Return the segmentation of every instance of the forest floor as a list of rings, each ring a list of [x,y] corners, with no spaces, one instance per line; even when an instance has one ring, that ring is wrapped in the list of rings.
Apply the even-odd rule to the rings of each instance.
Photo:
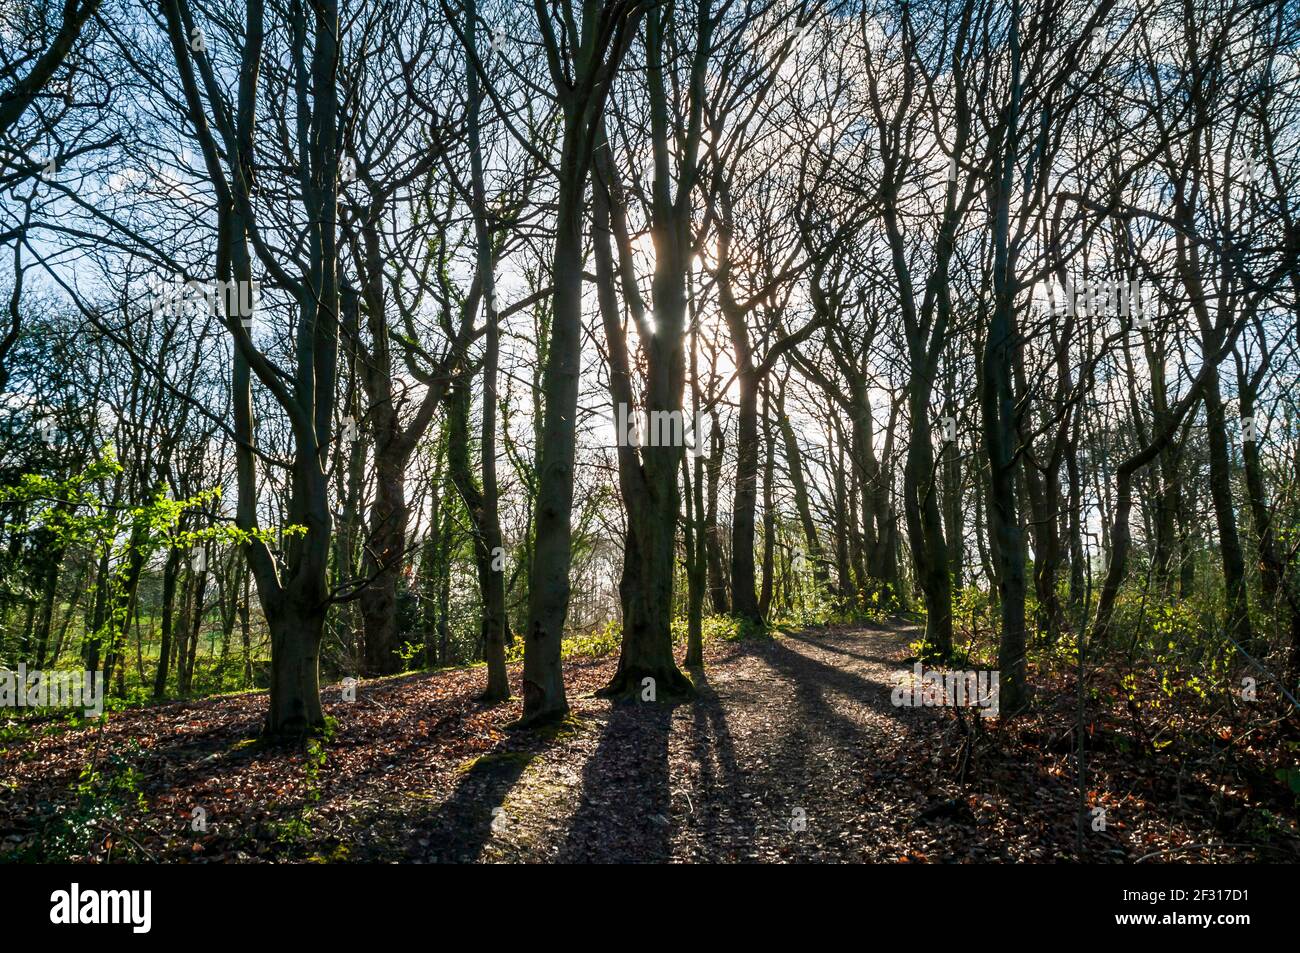
[[[817,629],[708,645],[695,699],[672,706],[604,701],[592,695],[614,673],[615,656],[566,662],[571,718],[551,730],[508,731],[522,709],[518,700],[489,708],[474,699],[486,680],[482,666],[361,682],[355,703],[342,702],[338,685],[325,691],[326,708],[338,724],[331,738],[305,753],[254,741],[266,697],[253,693],[129,710],[94,728],[52,728],[0,743],[0,859],[255,861],[555,862],[620,861],[776,862],[791,861],[955,862],[1080,860],[1072,695],[1066,680],[1027,717],[982,721],[974,710],[894,707],[890,692],[911,667],[907,647],[917,630],[902,624]],[[1188,720],[1163,745],[1130,702],[1088,715],[1089,809],[1081,858],[1090,861],[1296,861],[1300,855],[1294,796],[1271,777],[1279,743]],[[1104,830],[1092,818],[1092,807],[1104,808]]]

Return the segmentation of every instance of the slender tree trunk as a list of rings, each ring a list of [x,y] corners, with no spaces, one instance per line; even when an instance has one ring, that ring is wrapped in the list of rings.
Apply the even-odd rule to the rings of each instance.
[[[731,559],[731,584],[733,613],[744,620],[759,624],[763,621],[755,587],[754,547],[759,468],[758,389],[759,381],[749,348],[746,328],[742,316],[732,330],[733,347],[737,366],[738,409],[737,463],[732,508]]]
[[[190,631],[179,672],[181,680],[180,693],[187,696],[192,692],[193,677],[205,608],[205,599],[208,577],[207,572],[198,572],[196,576],[193,614],[190,620]]]
[[[822,548],[810,507],[806,483],[804,478],[801,457],[793,427],[784,409],[784,395],[782,391],[777,407],[778,423],[785,451],[787,465],[796,507],[803,530],[808,557],[815,582],[820,589],[825,589],[829,583],[829,577]]]
[[[837,464],[834,468],[835,546],[836,565],[838,590],[843,605],[851,610],[855,609],[857,605],[854,595],[855,591],[850,560],[850,521],[847,508],[848,494],[845,477],[845,459],[843,434],[836,440]]]
[[[928,406],[932,385],[922,372],[919,381],[913,368],[913,382],[910,386],[910,410],[911,430],[904,472],[903,500],[914,567],[926,606],[926,654],[935,659],[945,659],[951,656],[953,644],[951,580],[947,542],[939,511],[938,489]]]
[[[94,671],[99,670],[102,634],[109,605],[109,591],[110,586],[108,553],[104,552],[100,557],[96,574],[95,595],[88,628],[83,643],[82,653],[83,661],[87,670]]]
[[[470,399],[468,380],[457,384],[450,393],[448,403],[448,452],[449,474],[468,511],[474,530],[474,554],[482,605],[481,636],[488,668],[488,683],[483,698],[487,701],[507,700],[510,694],[505,659],[505,631],[508,624],[505,614],[504,559],[499,526],[491,525],[484,493],[480,489],[471,472],[468,443]]]
[[[773,480],[775,449],[775,437],[771,422],[768,385],[765,378],[763,386],[763,445],[765,454],[763,469],[763,544],[761,568],[761,582],[759,600],[759,612],[764,619],[769,617],[773,597],[776,521]]]
[[[1266,601],[1285,623],[1288,629],[1288,674],[1293,679],[1300,671],[1297,662],[1300,658],[1300,583],[1288,572],[1286,562],[1279,548],[1271,509],[1268,500],[1258,440],[1243,440],[1243,461],[1248,502],[1257,542],[1261,588]],[[1256,411],[1254,386],[1242,376],[1239,393],[1242,418],[1254,418]]]
[[[574,480],[575,426],[581,351],[583,238],[582,219],[587,168],[580,158],[578,118],[569,111],[566,120],[553,264],[553,315],[544,380],[543,440],[538,449],[538,488],[535,547],[529,578],[529,619],[526,631],[523,682],[524,724],[532,724],[562,718],[568,711],[561,662],[561,646],[570,597],[571,525]]]
[[[683,459],[683,477],[688,515],[685,521],[686,537],[688,600],[688,623],[687,648],[684,663],[687,668],[703,667],[703,638],[702,634],[703,608],[708,578],[707,534],[709,530],[706,523],[703,486],[704,478],[704,459],[701,434],[696,433],[695,455],[689,460]],[[689,355],[693,416],[695,420],[700,420],[700,394],[698,364],[698,316],[695,312],[695,300],[692,294],[690,300],[692,315]]]
[[[242,575],[242,592],[239,609],[243,666],[243,687],[252,686],[254,680],[252,664],[251,647],[251,573],[244,571]]]
[[[169,550],[163,573],[161,617],[161,640],[158,663],[153,689],[153,696],[156,701],[165,698],[175,627],[175,596],[183,555],[179,548],[174,547]]]
[[[1207,440],[1210,462],[1210,491],[1216,517],[1224,575],[1228,632],[1237,642],[1251,650],[1256,650],[1249,616],[1244,554],[1241,545],[1237,524],[1231,484],[1231,472],[1224,404],[1220,393],[1219,375],[1216,369],[1209,374],[1204,387],[1206,414]],[[1211,341],[1204,351],[1213,352],[1218,341]]]
[[[703,461],[701,456],[696,456],[693,462],[693,476],[689,466],[683,461],[683,474],[688,508],[691,512],[685,523],[686,530],[687,617],[688,621],[687,648],[684,663],[689,669],[703,666],[702,626],[704,601],[707,585],[707,558],[705,552],[706,544],[702,529],[704,508],[702,486]]]
[[[469,142],[478,276],[484,290],[486,334],[483,362],[481,445],[481,488],[477,506],[469,506],[475,524],[480,586],[483,608],[482,634],[489,678],[483,699],[499,702],[510,697],[505,654],[510,635],[506,606],[504,549],[499,513],[499,494],[496,472],[496,405],[500,331],[495,285],[495,266],[491,234],[488,227],[487,204],[480,136],[481,96],[477,66],[467,58],[466,81],[470,104]],[[465,33],[470,52],[476,56],[477,3],[472,0],[466,5]],[[473,494],[474,483],[468,472],[468,459],[461,458],[461,484]],[[468,433],[468,399],[466,395],[460,420]]]
[[[41,670],[44,666],[53,624],[61,566],[65,551],[63,547],[56,546],[49,549],[43,575],[40,594],[40,611],[36,631],[36,667]]]
[[[984,346],[980,393],[985,449],[990,469],[988,503],[989,535],[994,563],[997,567],[1001,622],[998,662],[1000,674],[1000,710],[1008,716],[1027,704],[1025,600],[1026,589],[1023,530],[1020,523],[1015,490],[1016,408],[1013,387],[1013,362],[1018,351],[1014,314],[1016,288],[1014,251],[1010,246],[1009,208],[1019,146],[1019,116],[1021,99],[1019,1],[1012,0],[1010,36],[1011,86],[1006,135],[992,203],[994,259],[993,268],[994,301]]]
[[[1069,592],[1069,612],[1071,618],[1079,618],[1085,595],[1087,572],[1085,551],[1083,543],[1083,486],[1079,470],[1078,437],[1078,425],[1076,421],[1075,432],[1066,449],[1065,460],[1068,485],[1068,528],[1070,571]]]
[[[1178,519],[1183,503],[1183,482],[1179,472],[1180,448],[1171,443],[1159,455],[1159,468],[1160,490],[1156,502],[1156,549],[1154,558],[1157,581],[1161,592],[1166,595],[1172,593],[1179,560],[1180,543],[1178,529]],[[1167,408],[1156,415],[1157,426],[1162,425],[1168,418]]]
[[[717,517],[722,468],[725,449],[725,438],[715,414],[710,436],[710,452],[706,466],[706,502],[705,521],[703,530],[706,554],[710,603],[715,614],[724,615],[730,611],[728,586],[721,543],[722,531]]]

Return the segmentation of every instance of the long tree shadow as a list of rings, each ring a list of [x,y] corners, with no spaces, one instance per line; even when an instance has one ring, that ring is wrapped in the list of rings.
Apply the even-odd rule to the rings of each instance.
[[[785,774],[778,782],[787,804],[799,807],[806,815],[806,834],[791,839],[792,860],[877,859],[869,853],[872,834],[886,820],[869,812],[869,806],[881,804],[875,772],[890,770],[887,764],[876,763],[881,731],[903,737],[899,750],[910,750],[918,727],[913,719],[901,718],[891,702],[891,686],[829,664],[775,640],[762,655],[778,674],[793,684],[789,728],[773,763],[784,766]],[[847,777],[833,767],[846,761],[863,766]],[[879,714],[889,714],[888,722],[880,722]],[[836,694],[848,703],[836,703]]]
[[[732,856],[750,853],[758,827],[758,820],[752,804],[744,795],[751,782],[737,759],[735,742],[726,719],[726,713],[721,699],[709,681],[705,670],[701,668],[691,673],[697,692],[693,707],[692,731],[690,741],[692,759],[699,769],[696,803],[688,801],[689,814],[685,822],[692,827],[702,827],[710,846]]]
[[[799,642],[820,649],[868,663],[884,665],[894,665],[896,661],[883,653],[872,655],[868,655],[851,651],[832,641],[838,638],[837,633],[829,633],[821,638],[816,637],[811,631],[806,631],[786,634],[786,638],[792,641]]]
[[[797,700],[811,715],[815,715],[830,724],[839,724],[852,733],[860,732],[863,726],[844,718],[842,713],[833,708],[825,698],[825,690],[829,689],[849,697],[866,706],[883,712],[898,713],[891,702],[892,686],[834,666],[782,644],[782,640],[774,640],[763,657],[780,672],[795,683]],[[796,641],[821,649],[830,648],[819,643],[797,639]],[[891,660],[881,657],[882,664],[893,664]]]
[[[536,754],[526,750],[506,750],[485,755],[475,760],[462,777],[451,796],[438,806],[432,817],[420,826],[435,846],[433,860],[470,863],[477,861],[498,827],[509,824],[503,810],[506,799]]]
[[[624,702],[614,704],[596,749],[583,768],[580,802],[572,817],[557,861],[568,863],[599,862],[659,862],[669,860],[673,808],[669,784],[668,745],[674,706],[663,704]]]
[[[454,735],[486,709],[478,702],[465,702],[475,685],[430,703],[401,695],[426,681],[424,672],[370,686],[365,702],[376,696],[385,699],[398,720],[377,726],[372,714],[342,721],[337,736],[323,744],[329,765],[308,780],[301,746],[258,738],[265,696],[202,699],[125,712],[100,729],[73,729],[42,747],[61,756],[57,770],[30,771],[22,777],[23,800],[38,805],[13,818],[0,803],[0,829],[35,836],[59,813],[76,806],[78,796],[74,785],[84,764],[95,763],[111,782],[115,771],[131,768],[140,792],[147,798],[150,826],[165,829],[183,812],[187,831],[191,808],[201,805],[217,824],[208,842],[216,849],[243,849],[276,833],[275,827],[298,822],[308,813],[322,819],[339,803],[343,810],[360,789],[385,782],[393,765],[437,749],[436,740]],[[481,816],[469,807],[493,798],[498,805],[532,755],[520,757],[503,747],[454,780],[462,800],[450,802],[451,847],[473,859],[486,841],[492,819],[490,803]],[[404,809],[402,820],[386,824],[398,846],[410,847],[410,812]],[[340,703],[338,688],[326,688],[321,693],[327,712],[340,719],[354,707]],[[260,793],[256,801],[232,796],[232,778]],[[148,735],[151,742],[139,748],[126,745],[133,737]],[[256,807],[255,820],[245,815],[248,807]],[[120,767],[106,759],[119,754]],[[411,731],[417,717],[421,731]]]

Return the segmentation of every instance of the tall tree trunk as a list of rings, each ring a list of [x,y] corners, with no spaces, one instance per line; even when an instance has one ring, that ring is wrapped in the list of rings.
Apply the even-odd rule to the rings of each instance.
[[[1001,712],[1010,715],[1027,703],[1025,601],[1026,589],[1023,533],[1019,518],[1015,489],[1016,409],[1013,387],[1013,362],[1018,351],[1014,315],[1016,287],[1015,256],[1010,244],[1010,204],[1020,140],[1018,128],[1021,96],[1019,1],[1012,0],[1010,35],[1011,86],[1006,135],[999,158],[998,179],[992,190],[994,303],[984,344],[980,399],[985,449],[990,469],[988,493],[989,539],[998,575],[1001,627],[998,655]]]
[[[706,501],[705,520],[703,529],[710,601],[714,614],[724,615],[729,612],[729,593],[721,542],[723,532],[717,517],[722,468],[725,449],[725,439],[716,414],[713,414],[710,438],[710,452],[706,464]]]
[[[468,511],[474,531],[474,556],[482,601],[481,636],[488,669],[488,683],[482,699],[493,702],[508,699],[510,695],[505,659],[505,631],[508,624],[505,613],[504,566],[499,526],[491,525],[484,494],[479,487],[470,468],[469,439],[470,394],[468,381],[460,381],[453,388],[448,399],[448,454],[449,474]]]
[[[470,55],[466,59],[466,80],[470,111],[468,131],[476,250],[476,274],[484,291],[486,336],[483,360],[482,411],[480,438],[482,488],[476,486],[469,469],[467,452],[469,404],[468,389],[464,390],[457,413],[449,415],[453,428],[449,436],[449,449],[460,443],[459,456],[453,456],[451,471],[475,526],[476,559],[483,607],[482,636],[489,674],[483,700],[500,701],[511,697],[504,654],[510,631],[505,598],[505,556],[499,514],[496,468],[496,396],[500,330],[495,289],[492,237],[489,228],[480,131],[481,96],[476,58],[477,2],[470,0],[465,9],[465,35]]]
[[[562,718],[568,711],[561,665],[561,646],[570,597],[571,525],[578,383],[581,360],[582,288],[583,241],[582,224],[587,163],[582,162],[579,120],[571,108],[566,116],[553,265],[553,316],[543,386],[543,439],[538,448],[538,487],[535,546],[529,577],[529,606],[523,679],[524,724],[532,724]]]
[[[550,77],[563,117],[555,217],[555,242],[552,263],[552,314],[542,389],[545,403],[539,448],[536,539],[529,577],[529,605],[523,677],[524,725],[562,718],[568,711],[561,665],[561,646],[570,596],[571,538],[577,403],[582,345],[583,215],[590,168],[608,92],[644,8],[587,2],[578,28],[572,7],[566,4],[569,25],[580,32],[578,47],[557,44],[546,4],[533,4],[547,47]],[[674,504],[670,518],[675,522],[677,512]],[[675,488],[676,465],[671,468]]]
[[[750,622],[761,624],[763,620],[755,588],[755,531],[759,466],[758,403],[759,380],[748,341],[748,334],[743,315],[728,316],[737,368],[738,409],[737,462],[732,506],[731,573],[732,610],[735,615]]]
[[[761,568],[761,582],[759,600],[759,610],[762,617],[768,618],[773,598],[776,521],[773,479],[775,448],[775,435],[772,427],[769,403],[769,386],[765,377],[763,388],[763,445],[765,454],[763,468],[763,544]]]
[[[620,587],[623,627],[619,664],[613,679],[599,693],[608,697],[628,697],[655,700],[689,694],[693,687],[675,664],[671,632],[677,527],[680,513],[678,473],[685,454],[686,430],[683,412],[685,365],[686,268],[690,256],[688,221],[680,221],[658,201],[652,229],[657,254],[653,283],[655,332],[640,343],[645,365],[645,407],[648,432],[636,444],[621,440],[617,449],[619,482],[627,520]],[[593,204],[593,242],[599,304],[609,352],[611,396],[615,411],[631,416],[636,407],[629,350],[618,305],[611,235],[616,235],[624,278],[633,274],[634,260],[622,209],[613,207],[612,195],[621,193],[603,132],[596,165],[598,173]],[[635,317],[645,326],[641,301],[629,287],[625,297]],[[660,28],[659,10],[651,10],[647,20],[647,34],[656,37]],[[652,62],[648,72],[657,77],[657,62]]]

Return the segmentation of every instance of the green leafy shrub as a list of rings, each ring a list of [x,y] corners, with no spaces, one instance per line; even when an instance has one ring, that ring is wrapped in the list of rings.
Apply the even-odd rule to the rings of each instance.
[[[26,849],[24,860],[40,863],[68,862],[93,854],[111,839],[117,846],[131,848],[131,840],[114,837],[126,816],[146,810],[146,803],[140,788],[142,775],[136,766],[140,751],[138,743],[133,738],[98,764],[86,764],[70,788],[72,803],[57,804],[38,822],[36,835]]]

